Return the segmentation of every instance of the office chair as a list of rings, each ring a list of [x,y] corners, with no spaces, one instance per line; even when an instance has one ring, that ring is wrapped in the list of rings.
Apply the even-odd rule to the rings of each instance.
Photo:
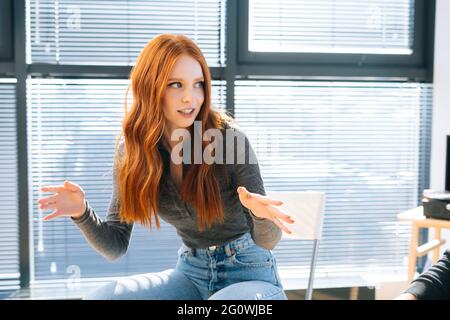
[[[292,232],[290,235],[283,232],[283,238],[293,239],[314,240],[307,291],[306,292],[306,300],[311,300],[312,296],[314,276],[318,252],[319,242],[322,237],[322,231],[325,200],[325,193],[316,191],[298,191],[300,192],[290,191],[283,192],[275,191],[271,191],[266,193],[269,198],[283,201],[283,205],[275,207],[290,215],[296,223],[287,225]]]

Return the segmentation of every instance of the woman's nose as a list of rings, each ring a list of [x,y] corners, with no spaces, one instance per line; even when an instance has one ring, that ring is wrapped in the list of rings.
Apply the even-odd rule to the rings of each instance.
[[[192,100],[192,92],[191,94],[190,90],[185,90],[184,94],[183,95],[183,102],[188,103],[190,103]]]

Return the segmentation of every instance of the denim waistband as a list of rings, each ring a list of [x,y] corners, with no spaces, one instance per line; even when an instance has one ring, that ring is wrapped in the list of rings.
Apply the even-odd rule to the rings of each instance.
[[[254,245],[254,242],[249,231],[238,238],[231,241],[221,246],[217,245],[210,246],[206,248],[191,248],[186,245],[182,242],[182,248],[186,251],[190,251],[194,255],[210,255],[215,254],[224,253],[228,256],[231,256],[237,252],[241,250],[250,246]]]

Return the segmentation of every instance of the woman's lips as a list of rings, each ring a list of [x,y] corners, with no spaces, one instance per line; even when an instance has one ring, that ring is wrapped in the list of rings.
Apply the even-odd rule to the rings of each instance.
[[[177,112],[182,116],[186,118],[190,118],[194,114],[195,108],[185,108],[187,109],[178,110]]]

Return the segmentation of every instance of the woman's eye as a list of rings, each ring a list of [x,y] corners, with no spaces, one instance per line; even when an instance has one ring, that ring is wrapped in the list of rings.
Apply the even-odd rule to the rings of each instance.
[[[202,81],[200,81],[196,83],[196,87],[199,88],[203,88],[204,86],[204,82]]]
[[[179,82],[173,82],[168,84],[170,85],[168,86],[175,88],[181,88],[181,83]]]

